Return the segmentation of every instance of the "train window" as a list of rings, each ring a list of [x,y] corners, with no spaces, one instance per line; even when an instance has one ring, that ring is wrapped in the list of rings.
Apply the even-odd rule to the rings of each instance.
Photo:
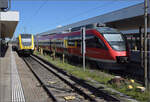
[[[93,48],[94,47],[99,48],[103,48],[104,49],[105,48],[106,50],[106,47],[104,43],[98,38],[92,34],[88,34],[87,36],[86,34],[86,46],[89,47]],[[81,42],[82,44],[81,37],[82,36],[78,35],[76,36],[70,36],[68,42],[68,46],[74,46],[81,47]],[[78,45],[75,45],[75,41],[76,43]]]
[[[105,38],[113,49],[119,51],[125,51],[126,49],[126,47],[125,40],[121,34],[103,34]]]
[[[22,38],[22,42],[31,42],[32,41],[31,38],[27,38],[29,39],[25,38],[27,39]]]
[[[75,46],[75,40],[68,40],[68,46]]]
[[[39,42],[39,45],[50,45],[50,42]]]
[[[68,40],[76,40],[81,39],[81,36],[80,35],[76,35],[74,36],[70,36],[69,35]]]
[[[64,44],[63,40],[54,40],[56,41],[52,41],[51,40],[50,45],[55,45],[57,47],[63,47],[64,45],[62,44]]]
[[[106,47],[104,43],[102,42],[104,41],[102,41],[98,38],[95,36],[92,37],[92,35],[90,38],[86,39],[86,47],[93,48],[99,48],[106,49]]]
[[[122,35],[120,34],[104,34],[104,36],[108,42],[111,41],[123,41]]]
[[[31,38],[32,35],[30,34],[21,34],[21,37],[24,38]]]
[[[80,41],[81,37],[80,35],[77,35],[73,36],[69,36],[68,39],[68,46],[80,46],[81,45],[79,41]]]
[[[55,43],[57,47],[62,47],[62,42],[57,42]]]
[[[77,40],[77,47],[80,47],[81,45],[81,40]]]

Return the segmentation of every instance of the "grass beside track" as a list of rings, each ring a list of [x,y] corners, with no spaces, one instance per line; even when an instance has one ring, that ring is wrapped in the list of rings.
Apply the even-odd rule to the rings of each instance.
[[[67,62],[66,61],[63,65],[62,60],[59,59],[61,58],[57,58],[54,60],[51,59],[53,58],[48,55],[44,55],[46,56],[40,54],[39,52],[34,52],[35,55],[39,55],[43,57],[45,59],[50,62],[54,65],[60,68],[61,68],[66,71],[70,74],[71,74],[79,78],[87,81],[91,83],[90,80],[91,79],[96,81],[107,86],[108,87],[112,88],[120,92],[132,97],[133,98],[138,100],[142,102],[148,102],[150,95],[150,93],[146,91],[144,92],[140,92],[136,90],[136,86],[143,86],[141,85],[140,84],[135,82],[136,83],[130,84],[132,83],[127,84],[123,85],[125,84],[119,86],[119,87],[115,85],[109,84],[108,85],[108,81],[112,79],[115,76],[107,73],[106,73],[103,71],[95,69],[89,69],[91,68],[87,67],[84,72],[83,67],[77,66],[72,65]],[[128,85],[132,85],[133,87],[133,89],[128,89]],[[114,94],[116,93],[111,93]]]

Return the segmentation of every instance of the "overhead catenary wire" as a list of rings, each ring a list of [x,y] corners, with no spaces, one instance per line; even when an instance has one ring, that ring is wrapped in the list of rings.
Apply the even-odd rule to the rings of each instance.
[[[107,2],[102,5],[100,5],[91,9],[86,10],[86,11],[80,13],[67,18],[68,19],[62,20],[60,20],[55,23],[51,24],[48,25],[56,25],[61,23],[59,22],[65,21],[69,21],[84,14],[86,14],[97,9],[103,10],[103,8],[105,8],[106,3],[108,6],[108,2]],[[46,0],[46,2],[44,2],[34,14],[32,17],[34,17],[38,14],[36,13],[39,13],[40,9],[44,6],[48,0]],[[109,3],[110,6],[112,3]],[[30,19],[30,20],[31,21],[33,18]],[[28,20],[28,22],[29,22],[29,21]],[[31,23],[31,22],[30,21],[30,23]]]
[[[66,22],[70,21],[75,18],[80,17],[85,14],[87,14],[93,11],[98,9],[102,11],[102,9],[103,11],[106,6],[105,7],[106,3],[108,5],[108,2],[107,2],[102,5],[97,6],[93,8],[87,10],[83,12],[78,13],[78,14],[71,16],[63,20],[60,20],[55,23],[49,25],[55,25],[53,26],[57,25],[61,25],[60,22],[63,22],[68,21]],[[113,2],[111,3],[109,3],[109,5],[113,5],[111,4],[115,2]]]
[[[85,11],[75,15],[69,17],[63,20],[60,20],[55,23],[49,25],[55,25],[53,26],[61,25],[60,21],[61,22],[67,22],[73,20],[75,18],[80,17],[85,14],[87,14],[95,10],[99,9],[101,11],[105,11],[106,9],[106,5],[109,6],[107,5],[111,5],[117,2],[113,2],[116,0],[109,0],[107,1],[113,1],[108,3],[109,2],[107,2],[102,5],[95,7],[91,9],[89,9]],[[102,0],[97,0],[100,1],[104,1]],[[117,1],[121,1],[119,0],[117,0]],[[127,1],[129,0],[124,0]],[[90,17],[89,16],[89,18],[90,18]],[[87,19],[88,19],[88,18],[87,17]]]
[[[41,0],[44,1],[40,6],[34,13],[32,16],[30,16],[30,20],[26,21],[26,23],[23,24],[26,25],[26,23],[30,22],[31,25],[31,24],[33,17],[35,18],[36,15],[40,12],[40,11],[45,6],[46,3],[51,0]],[[72,19],[79,16],[79,15],[82,15],[91,11],[93,10],[101,7],[107,4],[107,3],[104,4],[100,6],[94,7],[95,8],[89,9],[88,10],[68,18],[68,19],[65,19],[64,21],[68,20],[68,19],[72,20],[70,18],[72,18]],[[40,0],[33,0],[33,1],[40,1]],[[56,23],[55,24],[58,24],[60,21]],[[23,30],[24,30],[25,26],[24,26]],[[14,1],[17,1],[17,0],[14,0]],[[51,24],[54,25],[54,24]],[[31,1],[32,1],[32,0]],[[101,8],[102,9],[102,8]],[[30,22],[31,21],[31,22]]]
[[[29,22],[31,25],[31,23],[34,17],[35,18],[37,16],[40,11],[45,5],[48,1],[49,0],[42,0],[44,1],[34,13],[31,17],[30,15],[30,19],[28,21],[27,20],[25,24],[24,22],[24,25]]]
[[[89,14],[88,13],[98,9],[102,11],[102,9],[103,11],[106,6],[107,3],[107,7],[109,5],[113,5],[111,4],[116,2],[114,1],[118,2],[116,1],[122,1],[120,0],[115,1],[117,0],[106,0],[110,2],[108,4],[108,2],[104,4],[93,8],[80,13],[73,16],[66,18],[68,19],[58,21],[55,23],[49,25],[55,25],[56,27],[57,24],[60,25],[60,22],[67,21],[67,22],[75,18],[80,17],[85,14]],[[26,25],[29,21],[28,27],[30,23],[31,26],[33,18],[35,18],[43,7],[44,7],[47,2],[47,1],[51,1],[53,0],[41,0],[44,1],[40,6],[30,18],[28,21],[26,21],[24,25]],[[99,1],[106,1],[104,0],[96,0]],[[39,0],[34,0],[37,1]],[[129,0],[124,0],[127,1]]]
[[[130,0],[94,0],[97,1],[132,1]],[[48,1],[46,0],[11,0],[14,1]],[[90,0],[63,0],[66,1],[92,1]],[[142,0],[133,0],[136,1],[144,1]],[[57,1],[55,0],[47,0],[50,1]],[[61,0],[56,0],[59,1],[63,1]]]
[[[105,3],[102,5],[97,6],[91,9],[89,9],[85,11],[75,15],[69,17],[64,20],[60,20],[63,21],[69,21],[75,18],[88,13],[97,9],[103,9],[104,8],[104,4],[105,5],[109,2]],[[57,24],[61,21],[57,21],[59,22],[54,24]]]

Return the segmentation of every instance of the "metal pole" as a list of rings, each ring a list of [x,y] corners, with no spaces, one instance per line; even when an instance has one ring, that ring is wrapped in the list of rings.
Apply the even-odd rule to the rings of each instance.
[[[1,25],[1,21],[0,24],[0,58],[2,55],[2,44],[1,46],[2,42],[1,39],[2,41],[1,37],[2,38],[1,34],[2,36],[1,31],[2,33]]]
[[[150,40],[149,38],[148,43],[149,43],[148,50],[149,51],[148,54],[148,89],[150,93]]]
[[[26,32],[26,27],[24,27],[24,35]]]
[[[86,31],[85,27],[83,27],[81,28],[82,34],[82,51],[83,63],[83,69],[85,72],[85,51],[86,53],[85,49],[86,51],[85,39],[85,35]]]
[[[142,30],[142,29],[141,25],[139,28],[140,40],[141,44],[140,47],[140,51],[141,63],[141,68],[143,68],[143,34],[141,30]]]
[[[0,57],[2,56],[1,43],[1,29],[2,31],[1,26],[1,21],[0,23]],[[1,62],[1,57],[0,59],[0,68],[2,67],[1,64],[2,66]],[[1,12],[0,14],[0,21],[1,19]],[[1,68],[0,70],[1,72]]]
[[[147,64],[148,66],[147,59],[147,22],[148,12],[147,7],[148,9],[147,4],[147,0],[144,1],[144,7],[145,5],[144,10],[144,15],[145,21],[144,34],[144,73],[145,83],[145,87],[148,88],[148,81],[147,74],[148,76],[147,69],[148,69],[147,66],[148,68]]]
[[[133,46],[134,42],[133,41],[133,35],[131,35],[131,41],[132,43],[131,48],[131,53],[133,50]]]
[[[9,11],[11,8],[11,0],[9,0],[9,6],[7,11]]]
[[[148,48],[149,46],[148,51],[149,51],[148,54],[148,89],[150,93],[150,39],[149,37],[148,44],[149,45]],[[148,0],[148,4],[147,2],[148,6],[148,27],[150,30],[150,0]],[[149,33],[148,32],[150,38],[150,31],[148,31]],[[150,99],[149,100],[150,102]]]

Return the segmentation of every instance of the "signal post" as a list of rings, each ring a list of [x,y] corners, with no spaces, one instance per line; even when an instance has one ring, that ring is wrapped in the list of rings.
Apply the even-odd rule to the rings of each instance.
[[[83,27],[81,28],[82,40],[82,47],[81,48],[83,49],[81,49],[83,60],[83,69],[85,72],[85,55],[86,51],[86,47],[85,43],[86,45],[85,41],[86,29],[87,28]]]
[[[149,37],[148,44],[148,88],[150,93],[150,31],[148,31],[149,33],[148,32],[149,36],[147,37]],[[148,6],[147,10],[148,8],[148,27],[146,28],[150,29],[150,0],[147,1]]]
[[[2,47],[1,49],[2,44],[1,46],[2,43],[1,38],[1,29],[2,31],[1,26],[1,22],[0,25],[0,58],[2,54]]]

